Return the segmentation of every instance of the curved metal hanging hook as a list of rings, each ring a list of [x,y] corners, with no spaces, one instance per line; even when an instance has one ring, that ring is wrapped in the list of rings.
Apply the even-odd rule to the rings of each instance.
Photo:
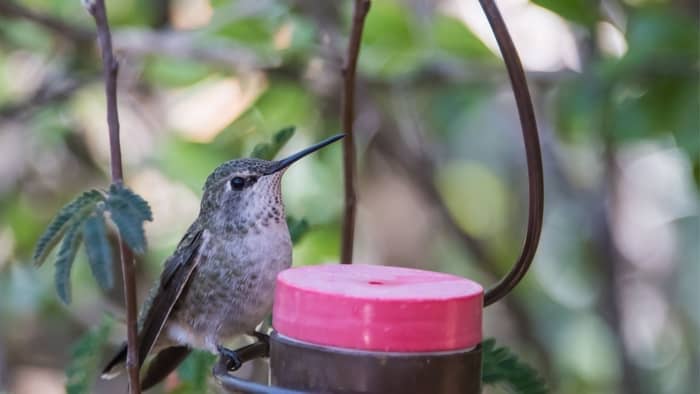
[[[495,285],[485,292],[484,301],[484,307],[492,304],[507,295],[521,280],[529,268],[536,251],[542,228],[544,191],[542,161],[536,122],[532,102],[530,97],[524,72],[518,55],[499,10],[493,0],[480,0],[480,4],[489,22],[503,57],[508,72],[515,98],[520,120],[525,147],[528,173],[529,197],[528,220],[526,237],[521,253],[510,272]]]

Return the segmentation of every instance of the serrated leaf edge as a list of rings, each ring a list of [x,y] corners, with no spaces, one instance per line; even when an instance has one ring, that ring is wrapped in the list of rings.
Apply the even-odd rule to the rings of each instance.
[[[482,382],[485,384],[501,384],[506,386],[515,393],[522,394],[538,394],[547,393],[548,389],[544,380],[534,368],[519,359],[518,356],[506,347],[497,347],[494,339],[490,338],[482,341]],[[492,371],[487,371],[487,366],[491,366]],[[507,374],[502,371],[508,371]]]
[[[110,214],[110,219],[116,226],[119,232],[120,236],[134,253],[139,254],[144,254],[147,245],[144,228],[144,222],[153,220],[151,209],[146,200],[128,188],[122,185],[111,185],[105,204],[105,208]]]
[[[92,189],[83,193],[61,208],[49,224],[38,240],[32,257],[32,261],[35,266],[41,266],[58,242],[64,237],[67,228],[68,228],[78,220],[89,214],[96,204],[105,199],[103,193],[96,189]]]
[[[56,290],[59,297],[65,304],[70,304],[71,300],[71,292],[70,275],[73,263],[81,242],[82,234],[79,230],[81,223],[75,223],[67,230],[60,247],[55,264],[56,265],[54,278]]]

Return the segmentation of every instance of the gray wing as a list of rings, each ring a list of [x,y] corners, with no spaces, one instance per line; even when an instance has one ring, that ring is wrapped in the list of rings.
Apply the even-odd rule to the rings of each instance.
[[[146,313],[144,314],[139,335],[139,366],[143,365],[146,357],[153,347],[168,319],[175,305],[183,293],[192,274],[203,258],[201,251],[206,240],[206,232],[195,223],[190,228],[179,244],[175,252],[168,260],[161,275],[159,286]]]

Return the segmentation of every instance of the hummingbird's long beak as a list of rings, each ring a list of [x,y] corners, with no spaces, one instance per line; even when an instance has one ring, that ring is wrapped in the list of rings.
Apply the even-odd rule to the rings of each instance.
[[[337,134],[303,150],[289,156],[283,159],[273,162],[269,169],[265,173],[265,175],[269,175],[275,173],[284,169],[288,167],[293,163],[302,158],[334,142],[344,137],[344,134]]]

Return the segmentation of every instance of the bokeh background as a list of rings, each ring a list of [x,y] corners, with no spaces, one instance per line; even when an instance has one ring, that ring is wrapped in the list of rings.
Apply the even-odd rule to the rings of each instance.
[[[695,393],[700,386],[699,221],[700,137],[698,91],[698,2],[691,0],[498,0],[526,69],[540,128],[545,167],[546,207],[543,237],[531,271],[512,296],[485,311],[485,333],[508,345],[542,373],[556,393]],[[492,35],[476,0],[378,0],[372,5],[363,39],[359,67],[356,129],[359,159],[359,205],[355,262],[418,267],[463,275],[489,285],[506,272],[520,251],[527,214],[527,185],[523,147],[512,92]],[[281,154],[292,152],[340,130],[341,69],[351,14],[351,1],[201,0],[107,1],[120,68],[119,101],[126,183],[150,202],[156,220],[146,226],[150,251],[138,262],[139,292],[143,296],[197,211],[203,183],[211,169],[226,160],[245,155],[284,126],[296,126],[297,132]],[[78,0],[0,0],[0,393],[63,393],[71,345],[101,321],[105,311],[122,321],[121,291],[101,292],[91,277],[82,251],[73,270],[73,304],[67,307],[56,298],[51,264],[35,269],[28,263],[35,241],[54,213],[83,189],[108,185],[109,178],[104,96],[91,19]],[[307,219],[311,228],[294,247],[295,266],[338,260],[342,202],[341,157],[339,144],[306,159],[288,172],[283,185],[288,214]],[[95,392],[124,393],[124,380],[96,386]],[[110,339],[115,346],[124,336],[124,327],[116,323]]]

